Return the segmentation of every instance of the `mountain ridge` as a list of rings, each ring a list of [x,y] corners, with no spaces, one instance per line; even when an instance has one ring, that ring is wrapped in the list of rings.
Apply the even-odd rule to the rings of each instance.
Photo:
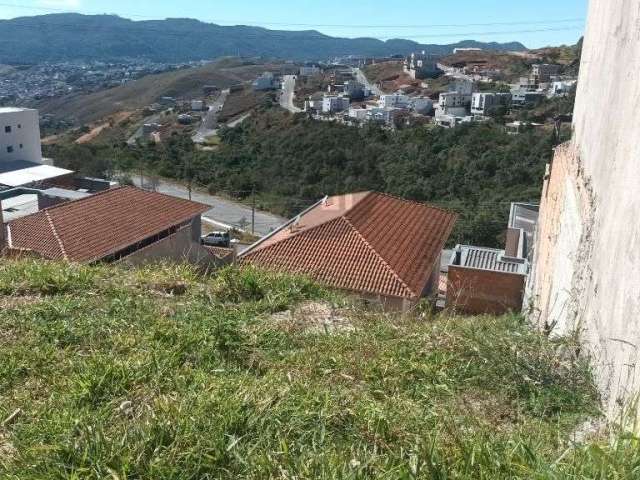
[[[497,43],[466,40],[446,45],[426,44],[400,39],[381,40],[367,37],[357,38],[331,37],[315,30],[288,31],[241,25],[223,26],[186,18],[135,21],[113,15],[85,15],[72,13],[22,17],[0,21],[0,63],[17,64],[81,60],[88,61],[111,61],[138,58],[161,62],[180,62],[206,60],[232,55],[252,56],[298,60],[320,60],[347,55],[378,56],[405,55],[414,51],[425,50],[432,54],[447,55],[455,48],[475,47],[499,51],[521,51],[527,48],[520,42]]]

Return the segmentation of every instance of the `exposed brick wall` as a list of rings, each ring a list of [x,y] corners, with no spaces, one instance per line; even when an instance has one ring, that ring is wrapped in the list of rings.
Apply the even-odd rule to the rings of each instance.
[[[522,305],[525,277],[517,274],[480,270],[454,266],[449,266],[446,303],[447,308],[453,308],[463,313],[472,314],[482,314],[486,313],[501,314],[511,311],[521,311]]]

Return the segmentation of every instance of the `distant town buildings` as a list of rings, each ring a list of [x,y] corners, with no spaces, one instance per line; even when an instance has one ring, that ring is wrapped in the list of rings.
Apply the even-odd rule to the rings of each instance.
[[[299,75],[301,76],[305,76],[309,77],[319,75],[322,71],[320,67],[316,65],[304,65],[306,66],[301,66],[299,70]]]
[[[442,73],[437,64],[437,56],[429,55],[424,51],[418,53],[412,53],[409,57],[405,58],[404,65],[404,70],[412,79],[420,79],[431,78]]]
[[[28,67],[10,68],[0,76],[0,106],[7,105],[19,106],[26,105],[35,100],[60,97],[72,93],[90,93],[105,89],[117,87],[151,74],[157,74],[169,71],[199,66],[202,62],[194,62],[179,64],[172,64],[156,63],[140,59],[127,62],[80,62],[48,63],[40,64]]]
[[[470,52],[479,52],[483,50],[481,48],[477,48],[469,47],[467,48],[454,48],[453,53],[454,55],[459,53]]]
[[[535,84],[547,83],[551,80],[552,76],[556,76],[560,73],[562,66],[555,64],[532,64],[531,76]]]
[[[271,72],[265,72],[253,82],[253,86],[254,90],[259,91],[263,91],[274,90],[279,88],[279,83],[275,75]]]
[[[344,95],[348,96],[352,100],[362,100],[370,95],[370,91],[361,83],[355,80],[347,80],[343,86],[343,91]]]
[[[529,91],[517,90],[512,92],[512,105],[516,106],[537,105],[543,101],[546,97],[546,94],[544,92],[534,91],[533,92]]]

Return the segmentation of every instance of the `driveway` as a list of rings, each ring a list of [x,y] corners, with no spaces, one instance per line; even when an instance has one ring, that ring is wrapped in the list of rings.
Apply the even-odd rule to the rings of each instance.
[[[281,107],[293,113],[299,113],[303,111],[303,110],[295,106],[293,101],[295,94],[296,75],[287,75],[283,77],[282,88],[282,92],[280,98],[280,103]]]
[[[210,105],[206,114],[198,130],[193,137],[193,143],[204,143],[209,136],[215,135],[218,127],[218,116],[220,111],[224,105],[231,90],[223,90],[216,100]]]

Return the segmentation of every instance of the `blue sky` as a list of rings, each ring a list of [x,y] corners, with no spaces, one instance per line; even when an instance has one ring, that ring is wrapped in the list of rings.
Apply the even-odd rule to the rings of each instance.
[[[234,24],[262,25],[268,28],[289,30],[314,29],[330,35],[349,37],[406,38],[425,43],[449,43],[465,39],[476,39],[482,41],[520,41],[530,48],[575,43],[583,31],[588,0],[537,0],[533,1],[511,0],[405,0],[399,3],[376,0],[135,0],[0,0],[0,19],[66,11],[85,13],[113,13],[136,20],[173,17],[187,17],[225,25]]]

